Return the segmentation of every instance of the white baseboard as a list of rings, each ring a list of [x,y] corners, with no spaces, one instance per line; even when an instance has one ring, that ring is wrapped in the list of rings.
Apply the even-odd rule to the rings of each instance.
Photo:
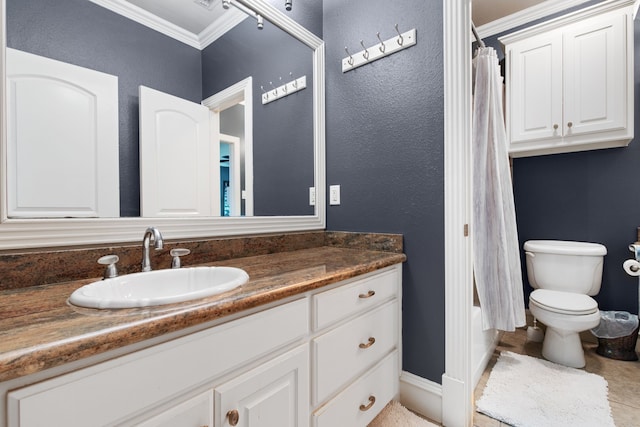
[[[400,403],[406,407],[436,422],[442,422],[442,386],[439,384],[408,372],[402,371],[400,378]]]

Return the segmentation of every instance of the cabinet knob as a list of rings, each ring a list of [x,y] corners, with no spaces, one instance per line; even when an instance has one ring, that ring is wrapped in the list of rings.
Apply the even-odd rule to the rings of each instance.
[[[371,347],[375,342],[376,341],[374,337],[369,337],[368,342],[366,343],[361,343],[359,344],[359,348],[364,349]]]
[[[371,395],[368,399],[369,403],[367,405],[361,404],[359,408],[361,412],[362,411],[367,411],[374,405],[376,400],[375,396]]]
[[[360,293],[359,298],[364,299],[372,297],[375,295],[375,291],[371,290],[370,290],[365,294],[361,294]]]
[[[227,412],[227,417],[228,421],[231,426],[235,426],[238,424],[239,420],[239,411],[234,409]]]
[[[567,125],[568,128],[570,128],[574,125],[573,124],[572,122],[568,122]]]
[[[559,126],[557,125],[559,124],[554,124],[553,127],[554,130],[557,130]]]

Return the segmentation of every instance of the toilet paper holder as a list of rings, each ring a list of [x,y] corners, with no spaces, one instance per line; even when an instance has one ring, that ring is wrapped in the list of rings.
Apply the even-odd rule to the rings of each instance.
[[[629,250],[635,255],[635,259],[636,261],[640,261],[640,242],[635,242],[637,243],[631,244],[629,246]]]
[[[634,276],[640,276],[640,243],[636,241],[636,243],[629,245],[629,250],[634,253],[636,259],[630,259],[623,262],[623,268],[629,275]]]

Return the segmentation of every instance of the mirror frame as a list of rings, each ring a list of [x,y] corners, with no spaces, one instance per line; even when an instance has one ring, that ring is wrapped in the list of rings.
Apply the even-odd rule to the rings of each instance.
[[[324,71],[325,49],[323,40],[263,0],[236,0],[260,14],[270,22],[299,40],[313,50],[313,73],[314,171],[316,196],[315,215],[304,216],[173,218],[99,218],[47,219],[13,219],[7,217],[6,176],[7,165],[6,104],[6,0],[1,0],[0,42],[2,46],[0,57],[0,76],[2,83],[0,97],[0,161],[2,166],[0,176],[0,250],[32,248],[116,244],[140,240],[145,228],[150,225],[158,227],[166,239],[188,239],[256,234],[303,231],[325,229],[326,224],[325,175],[325,75]]]

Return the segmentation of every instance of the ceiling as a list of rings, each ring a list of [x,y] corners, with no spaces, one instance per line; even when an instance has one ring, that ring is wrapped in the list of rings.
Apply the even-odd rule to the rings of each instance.
[[[201,2],[197,0],[124,0],[149,12],[184,29],[189,32],[195,34],[199,34],[216,20],[222,17],[226,10],[222,8],[222,0],[205,1]],[[209,3],[209,7],[203,4]]]
[[[477,27],[514,13],[547,1],[552,2],[557,2],[557,0],[472,0],[472,18],[473,22]]]

